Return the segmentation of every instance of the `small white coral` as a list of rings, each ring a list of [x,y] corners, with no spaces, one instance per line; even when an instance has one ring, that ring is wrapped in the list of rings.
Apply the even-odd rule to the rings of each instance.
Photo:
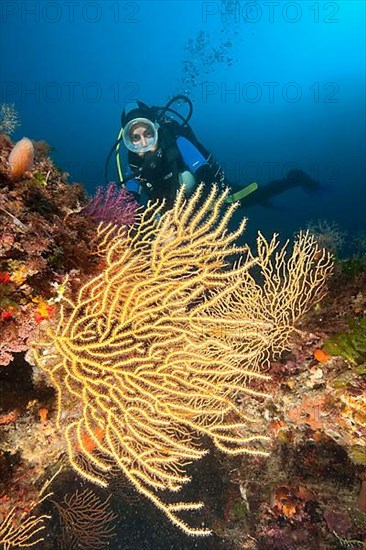
[[[19,125],[19,118],[14,104],[6,103],[2,103],[0,106],[0,133],[4,133],[10,136]]]
[[[344,245],[347,235],[347,231],[342,231],[338,225],[334,222],[330,222],[324,219],[320,219],[316,222],[311,221],[307,223],[307,228],[310,233],[314,236],[319,246],[333,253],[339,253]]]

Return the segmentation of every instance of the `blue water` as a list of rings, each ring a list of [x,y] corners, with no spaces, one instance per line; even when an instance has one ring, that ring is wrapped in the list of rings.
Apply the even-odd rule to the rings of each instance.
[[[366,229],[365,126],[365,2],[358,0],[331,2],[227,2],[172,1],[104,2],[2,2],[1,10],[1,102],[15,103],[23,123],[12,138],[46,139],[56,150],[52,158],[71,174],[70,180],[83,182],[91,194],[104,180],[105,159],[118,134],[122,105],[137,98],[149,104],[162,105],[176,93],[186,92],[195,104],[191,123],[199,138],[224,166],[230,179],[243,185],[255,180],[263,184],[282,177],[292,165],[300,167],[323,184],[322,194],[308,195],[301,190],[291,190],[271,202],[274,208],[254,207],[244,213],[250,217],[249,231],[280,232],[288,235],[312,219],[325,218],[352,232]]]

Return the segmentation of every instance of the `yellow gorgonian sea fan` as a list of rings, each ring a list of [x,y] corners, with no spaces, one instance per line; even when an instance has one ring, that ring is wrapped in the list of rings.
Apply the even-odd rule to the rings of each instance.
[[[286,248],[279,249],[275,236],[269,243],[259,234],[257,253],[234,244],[245,228],[245,219],[236,231],[229,232],[228,225],[236,206],[225,207],[226,192],[220,195],[214,185],[206,201],[201,201],[202,187],[188,200],[180,190],[173,208],[162,214],[162,206],[150,205],[141,215],[136,225],[128,231],[116,233],[112,228],[100,227],[101,249],[105,255],[105,270],[82,287],[75,302],[64,300],[58,325],[47,327],[45,342],[39,341],[35,347],[36,362],[49,374],[58,393],[58,422],[65,435],[70,463],[83,477],[106,486],[111,471],[121,470],[136,488],[163,510],[170,520],[189,534],[206,535],[208,530],[192,528],[179,517],[179,511],[198,509],[202,503],[165,503],[159,495],[158,490],[178,491],[188,480],[184,466],[206,454],[201,442],[203,436],[209,436],[217,447],[227,453],[267,454],[263,446],[267,438],[256,434],[253,428],[254,419],[235,403],[235,396],[264,396],[252,382],[269,378],[260,372],[260,367],[267,362],[270,354],[282,351],[287,345],[297,319],[323,292],[325,279],[331,268],[330,257],[318,249],[314,239],[306,234],[300,236],[290,257],[286,262]]]

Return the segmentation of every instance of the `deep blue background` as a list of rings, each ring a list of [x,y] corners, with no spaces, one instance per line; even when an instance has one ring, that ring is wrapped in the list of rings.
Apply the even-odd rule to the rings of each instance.
[[[273,201],[274,209],[258,207],[248,209],[250,236],[259,228],[266,233],[278,231],[287,236],[311,219],[325,218],[352,232],[365,228],[366,195],[365,172],[365,7],[364,1],[310,2],[301,0],[297,2],[214,2],[182,1],[24,2],[4,1],[1,5],[1,102],[15,103],[23,123],[12,138],[44,139],[55,147],[54,160],[71,174],[70,180],[83,182],[91,194],[102,183],[105,159],[119,131],[120,113],[126,102],[139,98],[149,104],[162,105],[176,93],[187,92],[195,104],[191,123],[201,141],[224,165],[230,178],[244,184],[255,179],[263,184],[282,177],[293,162],[323,183],[325,194],[308,195],[300,190],[290,191]]]

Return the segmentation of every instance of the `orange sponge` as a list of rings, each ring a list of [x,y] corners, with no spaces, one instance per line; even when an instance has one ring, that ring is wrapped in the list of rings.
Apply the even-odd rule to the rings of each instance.
[[[31,140],[25,137],[18,141],[15,145],[10,154],[8,161],[10,169],[10,174],[12,179],[18,179],[22,177],[27,171],[31,170],[33,166],[34,156],[34,148]]]

